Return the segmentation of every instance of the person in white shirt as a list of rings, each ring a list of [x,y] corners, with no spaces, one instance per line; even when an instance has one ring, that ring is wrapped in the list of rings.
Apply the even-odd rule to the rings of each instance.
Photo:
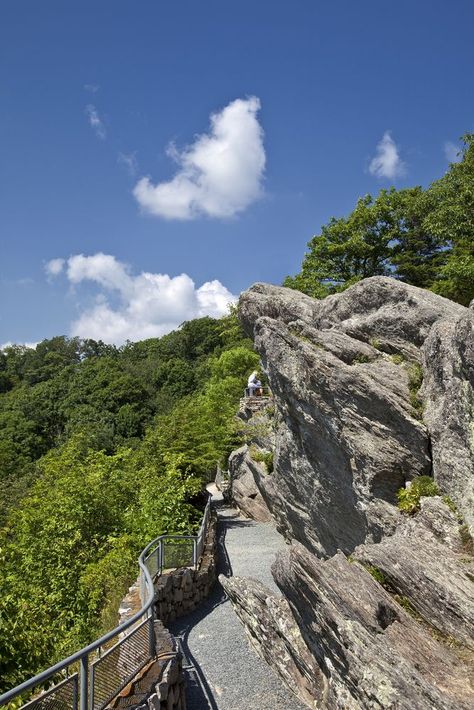
[[[249,377],[247,387],[249,392],[249,396],[253,396],[257,395],[258,396],[262,394],[261,388],[262,386],[261,382],[258,377],[258,371],[253,371]]]

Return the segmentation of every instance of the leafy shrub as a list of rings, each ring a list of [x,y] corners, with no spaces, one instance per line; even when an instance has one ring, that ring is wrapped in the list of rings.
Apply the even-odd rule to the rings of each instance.
[[[431,477],[427,476],[419,476],[414,478],[408,488],[401,488],[397,493],[399,509],[409,514],[413,514],[420,509],[420,498],[426,496],[437,496],[440,492],[438,487]]]
[[[263,451],[256,449],[253,446],[250,450],[250,454],[253,460],[264,464],[269,474],[273,472],[273,468],[274,456],[273,452],[267,451]]]

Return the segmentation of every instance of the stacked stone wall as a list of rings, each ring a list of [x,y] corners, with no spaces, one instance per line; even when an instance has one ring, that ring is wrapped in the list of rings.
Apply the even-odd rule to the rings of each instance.
[[[216,516],[212,513],[200,567],[195,570],[186,567],[171,571],[160,576],[155,583],[155,602],[156,616],[165,624],[194,610],[200,602],[207,598],[216,581]]]
[[[182,659],[181,654],[171,651],[168,655],[162,656],[149,663],[135,679],[123,690],[110,707],[116,710],[126,710],[131,707],[137,710],[186,710],[185,681],[182,666]]]
[[[215,512],[211,511],[208,530],[200,563],[198,569],[180,568],[161,575],[155,582],[155,614],[157,618],[155,625],[156,649],[157,657],[121,692],[110,706],[116,710],[124,710],[132,705],[138,710],[186,710],[185,684],[181,653],[176,650],[176,643],[164,625],[196,608],[200,602],[207,598],[216,581],[216,532],[217,518]],[[139,580],[129,590],[119,609],[120,623],[124,622],[140,609]]]

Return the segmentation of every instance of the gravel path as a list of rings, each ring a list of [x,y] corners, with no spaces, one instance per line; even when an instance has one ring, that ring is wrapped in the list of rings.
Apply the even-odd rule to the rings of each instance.
[[[285,687],[278,677],[250,646],[242,626],[221,587],[218,583],[212,595],[193,612],[170,625],[170,631],[180,640],[188,679],[187,702],[188,710],[202,710],[209,708],[216,710],[305,710],[305,706]],[[224,574],[257,578],[279,593],[270,573],[270,566],[278,550],[284,547],[284,541],[271,524],[260,524],[240,516],[236,510],[223,505],[221,496],[213,491],[219,518],[218,532],[219,542],[218,570]]]

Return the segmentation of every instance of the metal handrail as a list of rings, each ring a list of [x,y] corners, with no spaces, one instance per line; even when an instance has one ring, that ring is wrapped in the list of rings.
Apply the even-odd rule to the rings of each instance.
[[[80,684],[80,710],[88,710],[88,705],[90,692],[89,685],[89,656],[97,651],[115,637],[122,634],[133,626],[143,617],[149,618],[149,659],[156,656],[154,625],[155,615],[153,606],[155,597],[153,579],[146,564],[148,551],[155,545],[159,548],[166,539],[193,539],[193,566],[197,568],[202,551],[210,513],[211,494],[209,495],[198,534],[193,536],[189,535],[160,535],[149,543],[142,551],[138,559],[138,563],[140,571],[141,609],[130,618],[85,647],[5,693],[0,696],[0,707],[34,687],[39,686],[76,663],[80,663],[80,672],[79,676]],[[161,561],[157,572],[154,576],[155,580],[162,572],[163,553],[161,549],[159,555]],[[55,689],[65,681],[62,681],[52,688]],[[125,686],[117,688],[117,693]],[[199,541],[201,541],[201,548],[199,551]],[[45,692],[50,693],[51,688]]]

